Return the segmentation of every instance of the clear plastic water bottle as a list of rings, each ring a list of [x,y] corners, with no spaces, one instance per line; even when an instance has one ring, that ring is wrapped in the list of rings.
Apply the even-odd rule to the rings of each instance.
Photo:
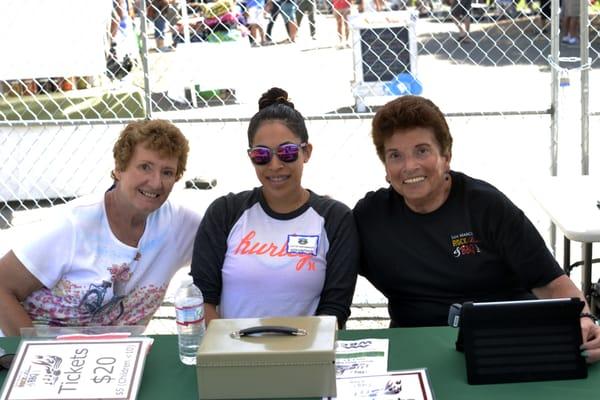
[[[175,296],[176,321],[178,333],[179,353],[180,358],[183,363],[189,365],[195,365],[197,350],[205,332],[204,305],[203,296],[199,288],[194,285],[191,277],[187,277],[182,282]]]

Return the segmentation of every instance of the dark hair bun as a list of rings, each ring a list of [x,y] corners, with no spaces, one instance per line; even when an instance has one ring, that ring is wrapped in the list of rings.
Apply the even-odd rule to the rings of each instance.
[[[288,100],[288,93],[284,90],[280,88],[274,87],[262,94],[262,95],[258,102],[259,110],[261,110],[274,104],[283,104],[294,109],[294,104]]]

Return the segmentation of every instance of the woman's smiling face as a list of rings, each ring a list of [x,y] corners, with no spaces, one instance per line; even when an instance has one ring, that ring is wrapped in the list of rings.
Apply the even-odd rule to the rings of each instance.
[[[384,142],[385,167],[387,176],[392,186],[404,199],[408,207],[415,212],[426,213],[433,211],[441,206],[447,198],[450,183],[446,175],[450,168],[451,154],[442,154],[440,145],[437,141],[432,129],[416,127],[396,132]]]
[[[301,184],[304,163],[310,158],[312,147],[309,143],[306,147],[300,149],[297,160],[290,162],[284,162],[280,160],[278,156],[274,154],[269,162],[263,165],[259,165],[253,164],[255,169],[256,174],[263,187],[263,193],[267,201],[271,204],[275,204],[290,198],[296,196],[303,191]],[[288,143],[301,144],[301,139],[295,134],[284,124],[276,120],[263,122],[257,130],[253,140],[252,147],[259,146],[263,146],[270,149],[276,154],[278,146]]]
[[[135,146],[132,157],[124,171],[115,170],[115,175],[118,181],[116,189],[120,199],[124,200],[128,207],[138,213],[147,215],[159,208],[167,199],[177,179],[177,171],[178,161],[176,157],[164,158],[157,152],[146,148],[142,142]]]

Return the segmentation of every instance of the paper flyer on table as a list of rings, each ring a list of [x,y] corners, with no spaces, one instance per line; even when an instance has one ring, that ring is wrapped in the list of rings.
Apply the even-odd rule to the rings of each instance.
[[[366,338],[368,339],[350,340],[338,340],[336,343],[336,378],[372,375],[378,375],[387,373],[389,339],[380,339]]]
[[[391,371],[383,375],[368,376],[347,378],[339,378],[336,380],[337,386],[337,397],[323,399],[342,400],[365,399],[387,399],[434,400],[435,398],[432,392],[426,368],[420,369],[396,371]]]
[[[0,400],[20,400],[89,399],[135,399],[140,383],[146,356],[153,339],[144,337],[113,339],[45,340],[22,340],[8,375],[5,380]]]

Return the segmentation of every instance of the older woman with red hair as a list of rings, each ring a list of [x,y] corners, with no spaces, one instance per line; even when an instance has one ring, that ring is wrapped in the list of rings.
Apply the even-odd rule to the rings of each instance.
[[[179,129],[169,122],[156,120],[130,123],[122,132],[113,149],[115,167],[111,174],[115,184],[104,193],[84,196],[54,209],[50,218],[30,226],[25,226],[9,252],[0,259],[0,329],[7,335],[20,335],[20,329],[34,325],[65,326],[110,325],[145,325],[161,303],[169,283],[176,270],[190,262],[194,235],[201,219],[198,213],[171,202],[168,198],[175,182],[181,178],[185,169],[189,147],[188,142]]]

